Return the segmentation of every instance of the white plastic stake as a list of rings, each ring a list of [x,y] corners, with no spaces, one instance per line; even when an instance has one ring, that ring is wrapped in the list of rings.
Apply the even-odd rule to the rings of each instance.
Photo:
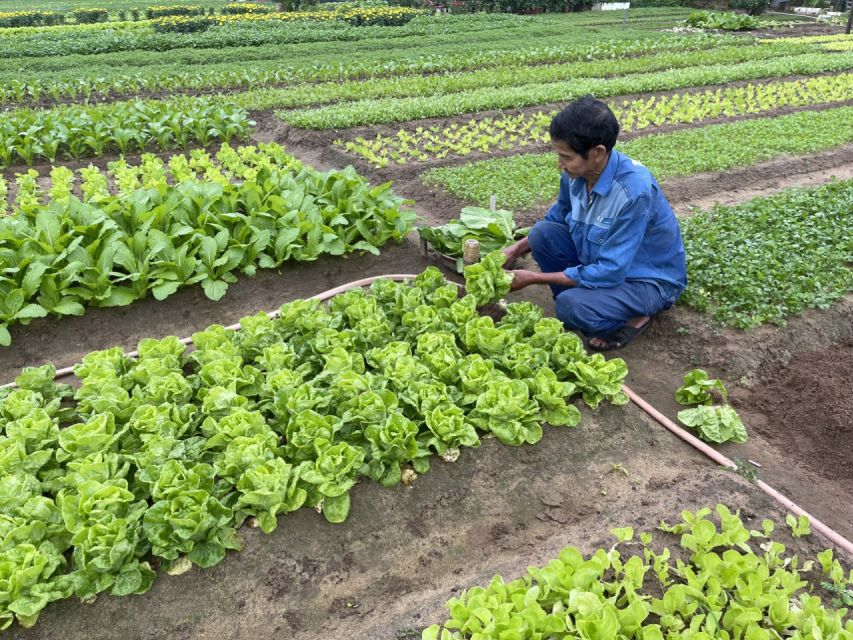
[[[495,196],[494,194],[490,196],[490,209],[493,213],[496,209],[496,194]]]

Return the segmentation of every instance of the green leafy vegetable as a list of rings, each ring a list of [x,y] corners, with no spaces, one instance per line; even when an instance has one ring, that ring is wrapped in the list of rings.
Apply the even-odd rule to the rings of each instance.
[[[676,401],[683,405],[703,405],[712,404],[715,398],[714,393],[718,393],[723,401],[727,400],[728,395],[727,391],[722,381],[717,379],[709,379],[707,372],[701,369],[694,369],[685,375],[683,385],[676,391],[675,396]]]
[[[465,285],[467,293],[473,297],[479,307],[499,299],[509,292],[513,277],[502,268],[506,258],[502,251],[493,251],[482,258],[479,262],[464,268]]]
[[[432,455],[453,463],[465,447],[477,447],[484,432],[509,445],[533,444],[542,437],[542,423],[575,426],[581,413],[570,399],[580,393],[593,407],[605,399],[623,402],[624,362],[586,354],[581,341],[531,303],[511,303],[500,322],[477,314],[475,296],[460,293],[432,267],[407,284],[379,280],[367,291],[349,291],[323,305],[316,301],[295,301],[282,306],[277,317],[261,314],[241,319],[239,331],[214,325],[193,335],[193,351],[175,337],[141,341],[132,358],[119,347],[89,353],[73,368],[81,383],[77,389],[56,382],[52,366],[27,369],[16,379],[21,388],[0,391],[0,603],[0,624],[31,624],[46,603],[73,594],[86,601],[105,591],[115,595],[144,593],[155,576],[145,557],[155,555],[171,573],[213,565],[241,544],[235,528],[248,519],[268,533],[277,526],[277,517],[305,506],[319,510],[329,522],[343,523],[351,507],[350,490],[361,477],[389,486],[411,482],[430,468]],[[472,280],[503,278],[501,253],[490,255]]]
[[[700,438],[707,441],[721,444],[730,441],[737,443],[746,442],[747,438],[746,428],[734,409],[727,405],[701,405],[695,408],[678,411],[678,420],[697,431]]]
[[[460,257],[466,240],[473,239],[478,241],[481,253],[488,253],[505,247],[526,234],[527,229],[517,229],[511,211],[499,209],[494,211],[478,207],[466,207],[461,210],[460,218],[439,227],[419,226],[418,231],[419,235],[441,253],[456,257]]]
[[[852,635],[846,609],[832,610],[814,592],[809,580],[809,563],[789,554],[783,544],[769,540],[757,547],[752,538],[766,539],[766,533],[747,530],[740,516],[721,504],[716,507],[719,524],[706,518],[712,510],[682,511],[683,522],[672,526],[661,523],[660,529],[680,536],[680,544],[661,548],[647,532],[640,533],[636,542],[633,527],[611,529],[617,543],[587,555],[573,547],[566,547],[544,567],[529,567],[521,578],[507,581],[496,575],[486,587],[473,587],[446,602],[450,618],[423,630],[422,640],[461,640],[475,638],[617,638],[644,640],[671,638],[719,639],[730,638],[762,639],[816,635],[847,640]]]

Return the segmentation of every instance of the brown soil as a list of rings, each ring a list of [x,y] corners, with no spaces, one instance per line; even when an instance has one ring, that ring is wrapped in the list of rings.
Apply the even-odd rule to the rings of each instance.
[[[853,144],[846,144],[835,149],[800,157],[786,156],[748,167],[731,169],[723,173],[706,173],[667,181],[662,184],[662,189],[677,212],[686,213],[695,208],[708,208],[715,203],[734,204],[762,195],[770,195],[790,187],[816,186],[834,179],[844,180],[853,177]]]
[[[628,385],[673,421],[682,407],[675,402],[674,393],[689,370],[699,367],[725,382],[751,436],[745,445],[724,445],[719,449],[731,459],[754,460],[763,466],[755,469],[760,477],[848,539],[853,539],[853,510],[839,505],[853,505],[853,437],[848,399],[851,395],[850,367],[844,368],[839,359],[850,358],[850,342],[853,337],[853,293],[828,310],[812,310],[790,319],[784,327],[764,326],[746,332],[722,328],[709,322],[704,316],[680,305],[658,316],[642,338],[617,354],[629,363]],[[554,312],[549,292],[535,289],[523,292],[523,296]],[[798,372],[813,385],[810,391],[800,392],[798,388],[784,384]],[[837,369],[830,376],[827,372],[827,358],[836,357]],[[519,268],[536,268],[528,257]],[[827,452],[833,445],[838,448],[830,459]],[[809,435],[821,444],[808,445]],[[797,416],[808,416],[810,421],[800,422]],[[778,419],[786,411],[788,420]],[[772,398],[766,406],[762,398]],[[835,429],[828,425],[847,425]]]
[[[814,22],[805,22],[780,28],[771,28],[745,32],[747,37],[774,38],[825,35],[835,35],[844,33],[844,26],[826,24]]]
[[[853,180],[853,163],[848,162],[834,167],[831,163],[840,157],[853,155],[853,145],[849,145],[828,156],[822,156],[828,164],[819,164],[830,168],[814,171],[806,171],[793,175],[771,175],[760,181],[753,181],[754,173],[742,176],[745,181],[724,191],[711,192],[708,196],[701,197],[695,194],[700,193],[699,182],[689,185],[678,181],[665,185],[664,188],[677,215],[687,216],[698,210],[707,210],[716,204],[731,205],[746,201],[759,196],[770,196],[788,188],[797,187],[815,187],[833,180]],[[712,189],[715,180],[714,176],[706,175],[701,187]],[[690,187],[694,195],[680,195]]]
[[[787,365],[770,367],[761,373],[760,384],[735,396],[734,403],[745,415],[750,414],[754,428],[770,443],[782,450],[789,450],[800,457],[817,473],[832,482],[853,491],[853,359],[853,341],[848,340],[832,348],[797,354]]]

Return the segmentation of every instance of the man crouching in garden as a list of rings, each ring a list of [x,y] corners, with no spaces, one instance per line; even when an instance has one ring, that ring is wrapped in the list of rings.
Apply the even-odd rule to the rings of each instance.
[[[518,290],[532,284],[549,284],[554,295],[557,317],[570,329],[577,330],[589,337],[588,346],[595,350],[606,351],[624,347],[648,326],[653,315],[672,306],[686,287],[685,253],[676,217],[655,179],[646,168],[613,148],[619,131],[619,124],[607,104],[590,97],[584,97],[570,104],[551,121],[549,132],[561,174],[559,198],[543,219],[533,226],[528,237],[505,249],[508,265],[530,251],[542,273],[516,269],[511,289]]]

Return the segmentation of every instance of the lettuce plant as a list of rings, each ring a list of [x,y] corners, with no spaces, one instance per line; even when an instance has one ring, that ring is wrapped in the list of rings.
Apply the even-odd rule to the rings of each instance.
[[[471,413],[471,420],[474,425],[485,431],[489,431],[495,435],[501,443],[508,445],[534,444],[542,438],[541,418],[537,403],[529,397],[529,389],[522,380],[514,380],[494,378],[487,385],[478,399],[474,409]]]
[[[319,507],[328,521],[334,523],[343,522],[349,513],[350,505],[349,489],[355,484],[355,477],[365,457],[364,450],[342,442],[335,444],[321,441],[317,443],[318,457],[303,470],[302,477],[307,484],[309,504]]]
[[[693,369],[685,375],[683,385],[676,391],[675,396],[676,401],[683,405],[705,405],[712,404],[714,400],[714,393],[718,394],[724,401],[728,398],[728,394],[723,382],[717,379],[710,379],[706,371],[699,369]]]
[[[60,574],[66,563],[64,556],[51,543],[46,541],[38,545],[23,543],[4,550],[0,566],[0,629],[8,628],[15,619],[24,627],[30,627],[34,625],[41,611],[49,602],[68,597],[71,593],[73,588],[71,576]]]
[[[499,299],[508,294],[513,277],[502,268],[506,258],[502,251],[493,251],[482,258],[480,262],[470,265],[464,269],[465,285],[467,293],[473,296],[479,307]]]
[[[276,515],[298,510],[307,500],[307,490],[300,485],[301,473],[306,467],[305,463],[295,467],[287,463],[281,458],[272,458],[266,461],[255,464],[242,474],[236,484],[239,495],[235,507],[238,523],[247,515],[257,516],[260,527],[266,533],[271,533],[277,526]]]
[[[190,561],[201,567],[209,567],[217,564],[224,558],[226,549],[240,549],[242,545],[233,526],[233,512],[214,496],[214,469],[210,465],[202,464],[187,466],[176,460],[169,460],[162,466],[160,473],[151,490],[153,505],[144,512],[143,527],[145,538],[150,543],[153,554],[171,561],[176,560],[180,554],[186,554]]]
[[[701,405],[691,409],[685,409],[678,412],[678,420],[684,424],[696,430],[702,439],[719,444],[730,441],[738,443],[746,442],[748,436],[742,421],[734,409],[728,405]]]

